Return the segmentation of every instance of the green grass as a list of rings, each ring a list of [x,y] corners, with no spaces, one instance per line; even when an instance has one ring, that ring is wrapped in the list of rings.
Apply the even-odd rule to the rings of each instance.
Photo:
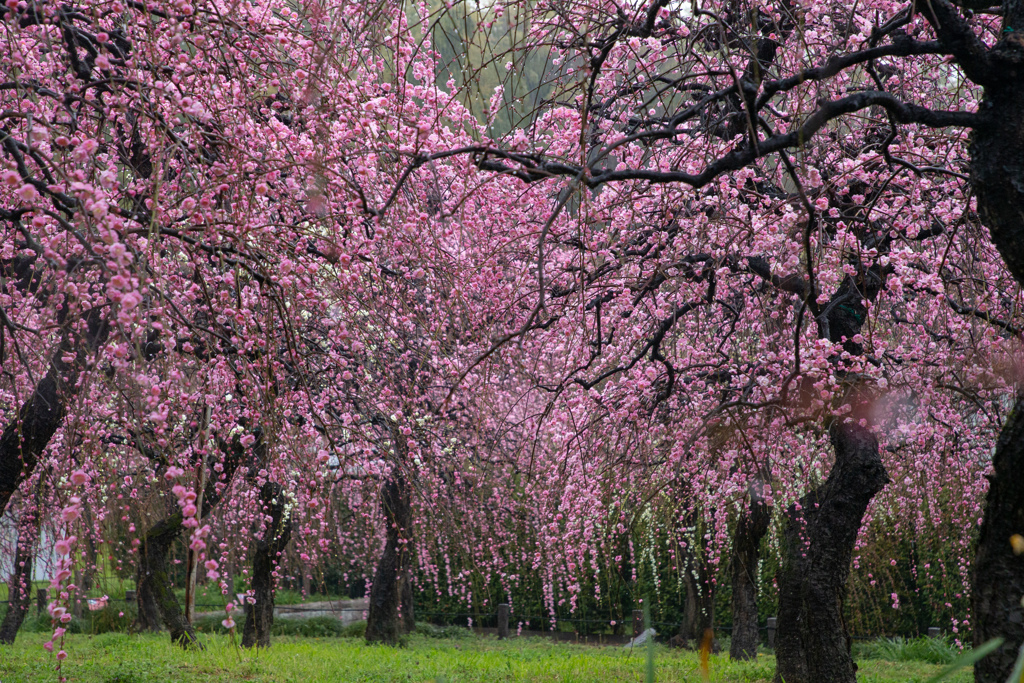
[[[365,645],[359,638],[311,638],[279,637],[268,651],[237,653],[226,635],[204,634],[200,637],[208,649],[202,652],[184,652],[171,645],[167,635],[132,635],[109,633],[95,636],[71,635],[64,646],[69,654],[62,671],[70,682],[119,683],[171,683],[176,681],[270,683],[318,681],[372,683],[433,683],[440,678],[448,683],[502,682],[547,683],[641,682],[645,680],[645,651],[630,652],[622,647],[601,647],[557,644],[543,638],[523,638],[500,642],[491,637],[440,638],[417,634],[410,636],[408,647],[397,649]],[[41,649],[46,635],[22,632],[15,647],[0,646],[0,679],[3,683],[56,681],[53,657]],[[860,680],[870,683],[921,683],[942,668],[925,662],[860,661]],[[773,674],[774,658],[763,654],[751,663],[730,663],[726,654],[711,656],[709,680],[718,683],[767,683]],[[701,681],[697,654],[655,646],[656,681],[666,682]],[[969,671],[962,671],[946,681],[967,683],[972,679]]]

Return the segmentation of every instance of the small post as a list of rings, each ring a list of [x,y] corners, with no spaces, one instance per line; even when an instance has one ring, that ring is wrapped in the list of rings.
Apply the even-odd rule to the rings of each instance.
[[[775,639],[777,628],[777,617],[769,617],[767,620],[767,639],[769,648],[774,648]]]
[[[125,590],[125,601],[128,603],[133,603],[137,601],[137,594],[135,590]]]
[[[634,639],[640,636],[644,630],[644,616],[642,610],[633,610],[632,614],[633,616],[633,637]]]
[[[509,628],[510,606],[511,605],[502,603],[498,605],[497,622],[498,634],[498,638],[503,640],[509,638]]]
[[[48,597],[48,592],[46,588],[41,588],[37,590],[37,618],[45,610]]]
[[[938,627],[929,627],[926,635],[930,638],[937,638],[941,637],[941,629]]]

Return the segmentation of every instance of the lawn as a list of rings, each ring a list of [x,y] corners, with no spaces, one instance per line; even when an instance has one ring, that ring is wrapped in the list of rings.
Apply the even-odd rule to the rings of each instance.
[[[366,645],[357,638],[276,638],[272,648],[257,653],[236,651],[228,636],[208,634],[200,636],[208,648],[202,652],[184,652],[170,645],[167,635],[132,635],[109,633],[98,635],[72,635],[64,645],[70,657],[63,663],[63,673],[70,682],[120,683],[227,682],[350,681],[364,683],[450,683],[527,681],[543,683],[644,682],[646,664],[644,651],[631,652],[621,647],[598,647],[554,643],[544,638],[516,638],[501,643],[492,637],[469,636],[445,640],[418,635],[410,636],[408,647],[397,649]],[[56,681],[54,657],[43,650],[44,634],[21,633],[15,647],[0,646],[0,683]],[[895,662],[873,659],[860,662],[861,680],[873,683],[922,683],[943,667],[921,662]],[[726,654],[710,656],[708,681],[723,682],[770,682],[775,663],[771,655],[759,655],[755,663],[731,663]],[[656,681],[703,681],[698,654],[670,649],[658,645],[655,650]],[[945,681],[967,683],[973,679],[969,671],[962,671]]]

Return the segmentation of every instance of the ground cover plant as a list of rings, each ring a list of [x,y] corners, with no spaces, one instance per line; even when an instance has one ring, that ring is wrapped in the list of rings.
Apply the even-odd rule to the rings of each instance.
[[[256,681],[359,681],[388,683],[409,681],[463,683],[492,681],[562,683],[595,683],[603,681],[644,681],[646,662],[644,652],[630,652],[620,647],[595,647],[552,643],[545,639],[526,638],[504,642],[474,637],[446,641],[412,634],[407,647],[396,650],[367,646],[355,638],[310,639],[282,637],[267,651],[243,653],[240,661],[227,636],[202,636],[206,651],[182,654],[163,637],[109,634],[75,641],[80,649],[64,669],[70,681],[105,683],[147,683],[151,681],[186,680],[203,682]],[[726,654],[710,655],[707,678],[702,677],[700,655],[657,646],[655,655],[656,681],[675,682],[711,680],[720,683],[762,683],[770,680],[774,669],[772,657],[762,654],[752,662],[731,662]],[[34,652],[45,636],[34,634],[16,647],[4,646],[0,674],[5,682],[18,683],[47,679],[52,673],[52,663],[40,661]],[[895,662],[873,659],[859,661],[862,680],[877,683],[924,682],[942,668],[925,662]],[[968,671],[945,680],[960,683],[971,680]]]

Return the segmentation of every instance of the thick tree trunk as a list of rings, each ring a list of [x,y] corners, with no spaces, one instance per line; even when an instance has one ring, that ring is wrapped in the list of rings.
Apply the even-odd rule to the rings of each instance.
[[[182,514],[178,512],[157,523],[147,531],[141,550],[138,588],[140,611],[143,607],[143,593],[148,593],[147,599],[151,598],[156,605],[165,626],[170,631],[171,641],[185,648],[204,648],[197,638],[193,625],[187,621],[173,592],[167,570],[167,558],[171,545],[184,529]]]
[[[405,576],[409,568],[409,544],[411,528],[411,512],[410,497],[403,475],[396,470],[384,484],[381,494],[381,504],[387,528],[385,548],[376,569],[370,594],[366,636],[367,643],[378,642],[393,646],[399,644],[403,627],[399,614],[399,608]]]
[[[64,420],[67,403],[74,394],[79,377],[88,360],[107,339],[109,328],[102,309],[96,308],[89,311],[84,320],[86,329],[81,335],[66,326],[59,347],[52,356],[47,374],[41,379],[30,396],[21,407],[16,418],[4,428],[0,440],[0,515],[5,510],[9,500],[24,480],[30,476],[40,455]],[[64,358],[73,353],[69,361]]]
[[[732,613],[733,625],[730,650],[731,660],[755,659],[759,636],[757,593],[757,575],[761,540],[767,532],[771,517],[771,508],[765,502],[763,496],[763,482],[755,481],[750,488],[750,505],[739,518],[734,536],[732,556]]]
[[[787,511],[783,564],[778,576],[779,594],[779,627],[776,639],[776,683],[856,683],[856,669],[850,651],[850,641],[842,615],[842,605],[854,546],[866,509],[872,498],[890,481],[881,460],[877,441],[868,428],[853,422],[837,423],[831,425],[830,434],[835,453],[835,464],[823,485],[807,494]]]
[[[414,599],[412,580],[411,573],[411,568],[408,568],[403,579],[402,585],[401,602],[401,616],[403,624],[403,630],[406,634],[415,632],[415,622]],[[411,547],[409,551],[411,554]]]
[[[698,545],[696,533],[694,539],[683,551],[683,577],[686,594],[684,602],[683,617],[678,635],[682,638],[684,647],[699,648],[706,631],[714,629],[714,598],[712,578],[713,574],[708,564],[706,550]]]
[[[1020,604],[1024,590],[1024,555],[1015,556],[1009,540],[1014,533],[1024,535],[1024,400],[1020,397],[1004,426],[997,445],[974,566],[972,593],[973,640],[976,646],[994,637],[1006,639],[998,650],[975,664],[975,680],[979,683],[1004,683],[1011,673],[1017,653],[1024,639],[1024,607]],[[1020,39],[1024,10],[1024,1],[1003,2],[1003,37],[989,53],[999,77],[986,85],[979,111],[988,115],[986,123],[973,131],[971,142],[971,185],[977,200],[979,214],[1010,271],[1019,283],[1024,284],[1024,71],[1020,58]]]
[[[145,563],[144,555],[140,555],[140,560],[136,575],[136,585],[137,615],[132,631],[141,632],[158,632],[162,628],[160,612],[149,582],[143,579]]]
[[[9,583],[9,597],[8,608],[0,628],[0,644],[14,644],[17,633],[29,609],[31,601],[32,585],[31,577],[33,564],[33,540],[36,530],[35,524],[31,522],[31,529],[23,529],[17,540],[14,561],[14,570]]]
[[[245,605],[246,620],[243,628],[242,647],[266,648],[270,646],[270,638],[274,617],[275,598],[274,594],[276,578],[274,572],[280,557],[289,541],[292,530],[291,520],[286,513],[283,489],[278,483],[265,483],[261,490],[263,514],[271,517],[262,538],[257,540],[253,549],[253,572],[251,585],[254,601]]]
[[[986,85],[984,97],[978,111],[988,115],[985,124],[976,128],[972,133],[970,149],[971,159],[971,185],[977,200],[979,214],[1010,271],[1019,282],[1024,284],[1024,113],[1024,70],[1017,56],[1017,63],[1001,70],[1000,78],[993,84]],[[1017,19],[1007,14],[1004,18],[1010,28],[1004,34],[1003,43],[1012,43],[1021,27],[1020,20],[1024,19],[1024,2],[1009,3],[1017,6]]]
[[[994,471],[986,501],[984,516],[975,559],[972,590],[973,638],[975,647],[995,637],[1006,639],[999,649],[975,664],[975,682],[980,683],[1005,683],[1024,640],[1024,606],[1021,601],[1024,591],[1024,554],[1016,555],[1010,539],[1015,534],[1024,535],[1024,395],[1018,399],[1001,432],[993,460]]]

